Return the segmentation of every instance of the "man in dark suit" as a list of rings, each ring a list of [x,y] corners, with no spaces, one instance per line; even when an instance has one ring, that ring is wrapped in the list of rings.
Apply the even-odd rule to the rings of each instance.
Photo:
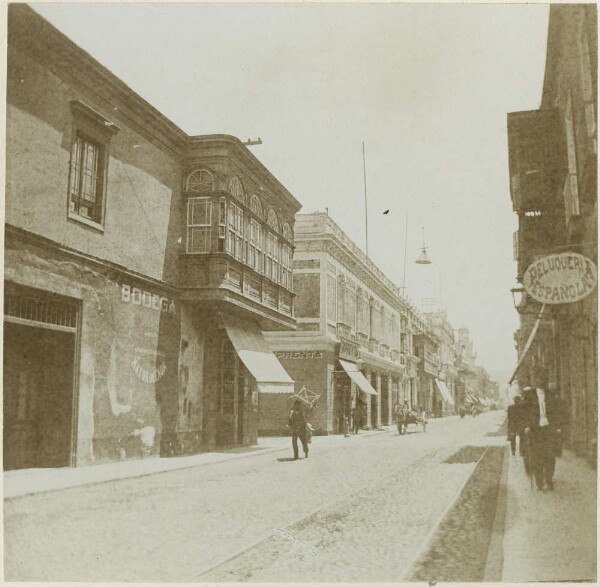
[[[308,458],[309,448],[308,449],[307,426],[306,417],[303,405],[299,400],[295,400],[294,404],[289,416],[288,422],[288,426],[290,426],[292,434],[292,444],[294,455],[294,460],[298,460],[298,440],[300,438],[306,459]]]
[[[553,478],[555,467],[555,460],[560,448],[560,440],[565,416],[561,404],[555,394],[547,389],[545,378],[542,374],[536,373],[533,378],[534,387],[525,387],[524,392],[523,411],[525,430],[530,449],[531,463],[530,462],[531,472],[535,477],[538,490],[543,490],[545,484],[547,489],[551,491],[554,489]]]
[[[521,396],[516,394],[513,400],[513,404],[507,408],[507,438],[510,442],[512,455],[516,455],[516,440],[524,428],[520,423],[522,419],[522,412],[520,404],[521,400]],[[521,455],[523,454],[521,437],[519,441]]]

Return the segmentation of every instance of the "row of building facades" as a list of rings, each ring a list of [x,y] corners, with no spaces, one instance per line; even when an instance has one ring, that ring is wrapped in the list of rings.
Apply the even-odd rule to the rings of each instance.
[[[8,12],[7,125],[4,329],[4,469],[74,466],[154,455],[191,454],[220,447],[255,443],[258,434],[285,434],[290,397],[305,387],[320,397],[311,421],[320,434],[340,433],[356,402],[365,403],[368,428],[391,425],[393,406],[406,401],[439,416],[453,413],[473,396],[497,397],[497,387],[476,363],[467,329],[456,336],[444,313],[421,314],[326,213],[299,214],[301,205],[238,139],[226,135],[188,136],[80,48],[25,5],[12,4]]]
[[[597,58],[597,9],[595,4],[550,5],[546,63],[540,108],[532,111],[515,112],[508,115],[508,140],[511,195],[514,212],[518,215],[519,227],[514,236],[514,255],[517,262],[517,281],[521,284],[527,267],[538,258],[554,253],[573,252],[583,255],[597,264]],[[568,446],[595,465],[597,457],[597,419],[598,367],[597,356],[598,300],[596,290],[581,301],[568,304],[547,305],[536,336],[517,375],[520,388],[532,383],[530,376],[533,369],[546,373],[549,387],[559,392],[569,410]],[[515,335],[517,351],[522,355],[542,305],[527,294],[522,287],[517,287],[515,301],[520,317],[520,326]]]

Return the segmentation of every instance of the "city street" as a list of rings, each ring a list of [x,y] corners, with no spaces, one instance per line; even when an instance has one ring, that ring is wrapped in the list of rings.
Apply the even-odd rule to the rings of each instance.
[[[424,556],[438,526],[469,480],[486,446],[506,444],[498,431],[504,419],[503,412],[491,412],[461,420],[457,417],[431,421],[426,434],[414,425],[402,438],[395,430],[349,437],[314,437],[309,460],[290,461],[291,449],[263,454],[257,452],[233,461],[155,475],[45,493],[9,500],[5,504],[5,576],[6,580],[49,581],[311,581],[343,580],[351,577],[357,581],[388,581],[410,579],[413,567],[422,575],[427,559],[414,566]],[[467,558],[479,557],[480,571],[485,565],[490,528],[477,539],[484,549],[476,555],[467,552]],[[496,467],[492,482],[497,485],[501,467]]]

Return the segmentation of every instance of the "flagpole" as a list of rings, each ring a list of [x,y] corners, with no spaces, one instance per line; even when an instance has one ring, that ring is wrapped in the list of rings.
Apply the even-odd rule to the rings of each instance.
[[[368,228],[368,217],[367,194],[367,185],[366,172],[365,149],[365,145],[363,140],[362,144],[363,166],[364,190],[365,214],[365,228],[366,250],[367,257],[369,253]]]

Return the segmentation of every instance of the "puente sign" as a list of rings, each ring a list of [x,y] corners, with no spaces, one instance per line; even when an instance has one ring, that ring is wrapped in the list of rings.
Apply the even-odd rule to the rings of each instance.
[[[528,294],[538,301],[544,304],[562,304],[576,302],[584,298],[593,291],[597,283],[597,269],[593,261],[577,253],[567,252],[545,256],[535,261],[525,271],[523,279],[523,285]]]

